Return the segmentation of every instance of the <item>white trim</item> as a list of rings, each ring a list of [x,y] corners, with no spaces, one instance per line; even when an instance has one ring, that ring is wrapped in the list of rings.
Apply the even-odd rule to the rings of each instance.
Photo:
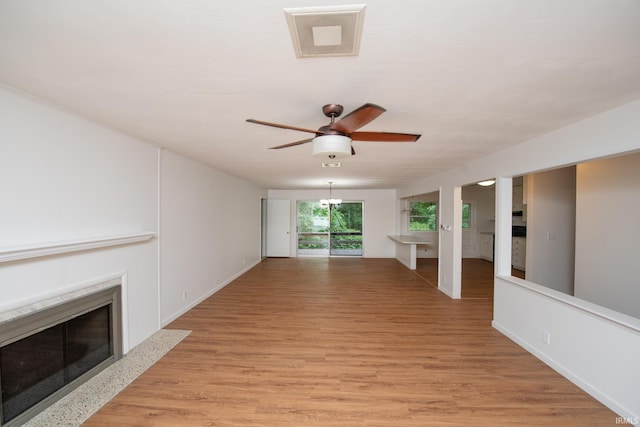
[[[32,314],[36,312],[48,309],[54,306],[69,302],[91,294],[93,294],[112,287],[121,286],[121,276],[109,280],[61,294],[56,295],[25,305],[8,310],[0,313],[0,323],[10,322],[22,317]]]
[[[626,418],[637,419],[637,415],[634,409],[626,407],[605,391],[593,384],[588,380],[577,374],[568,367],[548,356],[524,340],[520,338],[506,327],[493,319],[491,326],[495,329],[510,339],[567,379],[606,406],[617,414]]]
[[[453,299],[461,299],[461,295],[459,294],[455,294],[446,289],[447,288],[441,287],[439,285],[438,290],[446,295],[450,298]]]
[[[492,326],[592,396],[621,416],[635,418],[640,415],[640,401],[636,392],[640,377],[640,372],[636,368],[640,347],[640,321],[634,318],[537,284],[509,276],[495,276],[494,315]],[[551,334],[555,335],[553,340],[546,339]]]
[[[21,246],[0,248],[0,263],[32,258],[54,255],[64,253],[82,251],[106,247],[122,245],[146,241],[157,235],[156,232],[140,232],[121,235],[78,239],[67,241],[52,242]]]
[[[164,319],[161,325],[161,329],[164,328],[172,322],[216,293],[247,272],[254,267],[262,262],[262,260],[259,260],[249,265],[223,282],[219,284],[212,289],[208,292],[199,298],[195,300],[185,307],[183,307],[179,310],[168,317],[169,318]]]
[[[578,298],[535,283],[531,282],[513,276],[497,275],[495,277],[527,290],[571,307],[579,311],[592,315],[630,330],[640,334],[640,320],[633,317],[599,305]]]
[[[157,151],[157,184],[156,188],[157,194],[157,213],[156,220],[157,236],[161,235],[162,231],[162,221],[163,217],[162,204],[162,198],[163,182],[162,178],[163,170],[163,154],[164,148],[160,147]],[[162,329],[162,314],[163,300],[162,287],[163,283],[162,270],[162,253],[163,239],[158,237],[158,242],[156,254],[156,259],[157,263],[156,267],[157,277],[157,285],[156,289],[157,295],[157,328]]]

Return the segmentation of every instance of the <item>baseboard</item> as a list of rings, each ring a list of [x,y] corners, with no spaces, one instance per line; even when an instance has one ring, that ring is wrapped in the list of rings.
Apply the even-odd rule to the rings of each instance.
[[[456,295],[450,292],[446,289],[439,286],[438,285],[438,290],[448,296],[449,298],[454,299],[461,299],[461,295]]]
[[[260,263],[263,260],[261,259],[247,266],[223,282],[222,282],[213,288],[208,292],[199,298],[193,301],[189,304],[177,312],[165,319],[161,323],[161,328],[163,328],[208,298],[216,293],[235,280]]]
[[[636,413],[632,410],[622,405],[606,393],[581,377],[565,366],[551,358],[527,342],[521,339],[507,328],[504,327],[493,319],[492,327],[503,334],[557,372],[620,416],[626,419],[633,420],[640,420],[640,414]]]

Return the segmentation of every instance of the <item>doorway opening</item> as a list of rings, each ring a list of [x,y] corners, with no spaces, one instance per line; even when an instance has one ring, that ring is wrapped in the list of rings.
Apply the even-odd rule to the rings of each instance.
[[[472,201],[463,201],[462,208],[462,258],[475,258],[477,255],[477,241],[476,218],[475,210],[476,200]]]
[[[461,259],[461,299],[493,299],[494,266],[493,262],[495,219],[495,185],[481,185],[474,183],[461,187],[462,206]]]
[[[297,201],[297,256],[363,256],[363,235],[362,230],[363,202],[359,201],[352,202],[344,201],[340,205],[322,206],[319,201]]]

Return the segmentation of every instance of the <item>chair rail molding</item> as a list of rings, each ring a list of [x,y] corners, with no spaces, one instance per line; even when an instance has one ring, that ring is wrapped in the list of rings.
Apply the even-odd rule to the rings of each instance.
[[[118,235],[84,238],[65,241],[37,243],[23,246],[8,247],[0,248],[0,263],[47,256],[65,253],[83,251],[113,246],[123,245],[147,241],[156,236],[157,232],[145,231]]]

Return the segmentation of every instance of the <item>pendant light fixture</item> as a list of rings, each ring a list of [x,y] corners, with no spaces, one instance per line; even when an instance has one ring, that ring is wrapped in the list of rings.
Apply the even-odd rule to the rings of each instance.
[[[329,186],[329,198],[327,199],[322,199],[321,198],[320,203],[322,207],[327,207],[331,208],[333,207],[337,207],[342,203],[342,199],[336,198],[334,199],[332,196],[332,186],[333,182],[328,182]]]

